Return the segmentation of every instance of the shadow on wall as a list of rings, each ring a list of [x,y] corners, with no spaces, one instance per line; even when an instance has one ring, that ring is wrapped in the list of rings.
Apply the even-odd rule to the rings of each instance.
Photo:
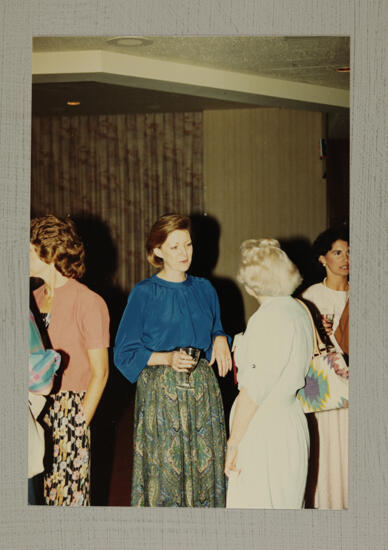
[[[326,274],[324,269],[314,256],[312,246],[306,238],[302,237],[295,237],[297,238],[279,240],[282,248],[293,262],[298,268],[302,276],[303,280],[299,287],[294,291],[293,296],[301,298],[302,293],[311,285],[322,281]],[[319,333],[323,342],[330,346],[330,342],[324,329],[322,323],[321,315],[317,307],[309,300],[303,299],[309,309]]]
[[[226,333],[233,338],[234,335],[245,330],[245,316],[243,300],[238,286],[229,278],[212,275],[218,261],[219,251],[220,225],[214,217],[199,213],[195,213],[190,216],[192,224],[192,228],[194,251],[192,265],[189,272],[193,275],[208,278],[216,290],[219,298],[222,324]],[[234,400],[237,394],[237,386],[234,385],[233,372],[229,372],[225,378],[221,378],[215,369],[219,383],[223,400],[226,422],[228,426],[229,413]]]
[[[92,423],[92,457],[91,486],[92,490],[91,499],[92,505],[107,505],[109,501],[110,486],[113,472],[118,429],[120,420],[131,406],[135,390],[135,386],[129,383],[113,365],[113,347],[119,323],[127,301],[127,294],[112,282],[117,269],[117,249],[112,239],[108,225],[96,216],[76,216],[72,218],[76,224],[78,232],[84,244],[86,256],[86,272],[81,282],[104,298],[109,310],[110,320],[109,377],[106,387]],[[126,451],[129,460],[131,455],[129,447]],[[129,497],[129,486],[127,490]]]
[[[324,277],[324,270],[317,260],[315,259],[310,241],[304,237],[294,237],[290,239],[278,239],[282,248],[291,260],[298,268],[303,279],[302,284],[294,291],[294,296],[299,295],[307,288],[311,285],[321,281]]]

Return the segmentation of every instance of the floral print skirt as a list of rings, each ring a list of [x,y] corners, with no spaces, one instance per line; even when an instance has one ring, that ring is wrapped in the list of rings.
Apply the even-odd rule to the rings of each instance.
[[[225,486],[224,465],[226,442],[224,415],[222,401],[218,383],[212,368],[206,360],[202,359],[190,377],[190,388],[179,387],[179,378],[186,375],[174,371],[171,367],[161,365],[144,368],[137,382],[134,435],[134,455],[131,500],[131,506],[225,507]]]
[[[81,403],[85,392],[62,391],[54,395],[50,395],[51,405],[48,412],[44,419],[52,435],[52,448],[50,453],[52,462],[45,474],[44,483],[44,497],[46,505],[71,506],[85,506],[90,505],[90,428],[85,428],[85,419]]]

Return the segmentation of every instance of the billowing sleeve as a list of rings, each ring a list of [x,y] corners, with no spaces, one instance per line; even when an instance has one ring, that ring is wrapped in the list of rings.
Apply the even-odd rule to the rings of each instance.
[[[244,363],[239,370],[239,391],[244,387],[253,401],[260,406],[269,394],[279,379],[288,362],[294,336],[294,328],[292,322],[287,322],[279,315],[275,315],[271,312],[267,312],[251,323],[244,335],[245,344]]]
[[[127,304],[117,332],[114,348],[114,362],[116,366],[120,371],[130,382],[135,383],[143,368],[145,368],[152,353],[152,350],[146,348],[143,341],[143,330],[147,301],[147,295],[142,286],[135,286],[129,296]]]

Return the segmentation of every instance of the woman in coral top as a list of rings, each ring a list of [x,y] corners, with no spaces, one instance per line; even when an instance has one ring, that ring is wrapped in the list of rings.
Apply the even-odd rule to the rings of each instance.
[[[76,232],[73,222],[69,219],[60,219],[52,215],[32,219],[31,223],[30,246],[30,276],[42,278],[45,283],[33,293],[51,342],[51,347],[60,353],[62,358],[61,379],[54,384],[55,392],[50,395],[50,406],[46,420],[52,432],[53,454],[51,467],[45,474],[44,490],[45,502],[49,505],[90,505],[90,424],[103,392],[108,375],[109,315],[104,299],[77,281],[85,272],[83,245]]]

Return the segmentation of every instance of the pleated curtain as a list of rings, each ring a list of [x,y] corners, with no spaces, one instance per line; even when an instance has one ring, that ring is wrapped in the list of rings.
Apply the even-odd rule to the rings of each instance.
[[[150,275],[153,271],[145,259],[144,247],[147,234],[154,221],[162,214],[172,212],[187,214],[203,211],[204,201],[202,159],[202,113],[164,113],[156,114],[32,117],[31,210],[33,216],[52,213],[58,216],[69,216],[87,223],[87,219],[97,221],[105,226],[115,251],[115,265],[112,269],[112,281],[124,291],[129,291],[136,282]],[[101,261],[104,261],[104,240],[101,244]],[[97,231],[94,246],[99,247]]]

